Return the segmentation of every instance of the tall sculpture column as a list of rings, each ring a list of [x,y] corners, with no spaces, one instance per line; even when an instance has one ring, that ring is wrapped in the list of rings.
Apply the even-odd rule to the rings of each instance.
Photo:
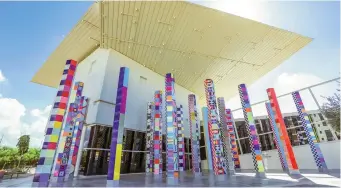
[[[308,142],[310,146],[315,162],[320,172],[328,172],[328,169],[322,152],[317,141],[310,122],[309,119],[308,114],[307,114],[302,100],[299,92],[293,92],[292,95],[301,121],[305,132],[307,136]]]
[[[120,69],[118,83],[115,108],[114,119],[112,130],[112,135],[110,149],[110,156],[108,169],[107,182],[108,187],[114,186],[118,186],[119,184],[121,164],[122,148],[122,142],[123,138],[124,126],[126,110],[126,106],[128,90],[129,68],[125,67],[121,67]]]
[[[72,104],[71,102],[69,107],[65,125],[62,129],[62,133],[59,140],[57,150],[57,154],[55,163],[54,168],[53,178],[51,178],[51,182],[52,181],[60,183],[64,182],[64,179],[66,175],[66,172],[70,158],[69,159],[69,155],[71,152],[71,148],[73,137],[74,130],[76,125],[76,117],[78,113],[78,107],[80,104],[81,97],[84,83],[80,82],[76,82],[74,86],[74,91],[73,96],[69,97],[74,99],[73,100]]]
[[[208,164],[208,170],[211,171],[213,170],[212,160],[211,145],[209,134],[208,125],[208,109],[207,107],[203,107],[202,109],[203,123],[204,123],[203,128],[204,128],[205,146],[206,153]]]
[[[226,172],[223,167],[223,163],[222,148],[222,144],[220,138],[220,130],[218,124],[218,118],[216,100],[214,85],[212,80],[207,78],[204,82],[205,88],[207,105],[208,109],[208,125],[210,141],[211,144],[212,162],[214,173],[216,175],[221,175],[226,174]]]
[[[256,177],[266,178],[264,177],[266,176],[261,150],[261,146],[258,138],[257,131],[255,124],[249,97],[248,94],[245,84],[241,84],[238,86],[239,90],[240,98],[243,110],[246,125],[249,136],[249,141],[251,149],[252,156],[253,158],[254,168],[256,172]]]
[[[234,128],[234,122],[233,115],[231,109],[226,109],[225,112],[227,125],[229,133],[232,150],[233,156],[233,158],[235,170],[241,170],[240,161],[238,151],[237,141],[236,136],[236,132]]]
[[[268,97],[270,101],[271,107],[274,114],[274,118],[275,122],[274,126],[278,126],[277,127],[279,131],[280,140],[279,141],[283,143],[284,148],[284,152],[287,164],[289,174],[300,174],[299,170],[290,140],[287,132],[285,123],[284,122],[280,108],[278,103],[276,94],[274,89],[272,88],[268,88],[267,91]]]
[[[287,161],[285,155],[284,151],[283,142],[281,141],[279,131],[277,126],[276,125],[275,116],[270,103],[265,103],[266,108],[268,113],[269,120],[270,122],[271,128],[274,134],[274,139],[280,160],[282,168],[285,171],[289,170],[288,169]]]
[[[65,180],[69,179],[74,177],[74,174],[76,170],[78,170],[80,163],[81,158],[78,157],[78,153],[82,153],[82,149],[83,148],[79,149],[81,144],[81,138],[84,124],[87,113],[88,102],[88,98],[84,96],[81,96],[79,104],[77,108],[79,108],[78,109],[75,121],[75,125],[72,143],[71,146],[71,150],[69,156],[69,162],[67,172],[65,178]],[[78,163],[78,168],[76,168],[76,167]]]
[[[179,177],[178,166],[178,157],[177,142],[178,144],[177,137],[177,130],[176,113],[175,94],[174,81],[175,83],[174,77],[172,73],[167,73],[165,79],[165,86],[166,108],[166,115],[167,137],[167,181],[170,183],[175,183],[177,182]]]
[[[183,107],[184,106],[180,105],[179,106],[177,109],[177,117],[178,135],[178,146],[179,164],[179,172],[181,172],[185,171],[185,147],[184,132],[183,115]]]
[[[196,177],[201,175],[201,170],[200,151],[200,147],[199,140],[200,132],[199,130],[200,128],[197,115],[196,98],[194,94],[190,94],[189,96],[188,94],[189,112],[189,119],[190,129],[192,157],[192,170],[194,174],[195,178]]]
[[[225,110],[225,102],[223,97],[219,97],[218,100],[218,105],[220,117],[220,126],[221,136],[223,141],[222,146],[223,144],[224,155],[226,164],[227,172],[232,175],[235,174],[235,170],[233,161],[232,156],[232,151],[231,147],[230,136],[227,128],[227,124]]]
[[[49,184],[49,180],[54,162],[57,146],[61,131],[63,122],[69,99],[70,92],[76,69],[77,62],[73,60],[67,60],[62,75],[62,77],[55,100],[54,104],[50,113],[47,125],[45,138],[43,144],[40,154],[40,156],[34,176],[32,186],[35,187],[47,187]]]
[[[162,164],[163,166],[162,159],[162,111],[161,113],[162,105],[162,91],[160,90],[155,92],[154,101],[154,132],[153,137],[154,145],[153,143],[154,151],[154,165],[153,163],[154,169],[154,177],[159,178],[163,177],[162,176]]]
[[[153,139],[153,131],[154,131],[152,119],[152,115],[153,115],[152,111],[154,107],[153,102],[148,102],[147,107],[147,127],[146,144],[146,148],[148,152],[146,156],[146,172],[149,173],[153,172],[153,152],[154,148]]]

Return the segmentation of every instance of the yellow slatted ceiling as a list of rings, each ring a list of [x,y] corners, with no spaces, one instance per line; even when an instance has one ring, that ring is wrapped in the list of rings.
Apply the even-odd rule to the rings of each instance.
[[[94,3],[80,21],[52,54],[33,78],[33,82],[53,87],[58,87],[61,73],[66,59],[74,59],[80,62],[99,47],[113,49],[121,53],[161,75],[171,72],[175,75],[176,83],[199,95],[201,104],[205,101],[203,81],[207,78],[214,79],[216,87],[216,94],[220,96],[229,97],[237,93],[237,85],[241,83],[250,84],[277,66],[309,43],[312,39],[298,34],[209,8],[187,2],[177,1],[106,1]]]

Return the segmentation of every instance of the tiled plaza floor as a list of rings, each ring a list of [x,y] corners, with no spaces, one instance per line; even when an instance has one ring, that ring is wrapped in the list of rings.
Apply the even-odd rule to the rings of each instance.
[[[232,176],[227,176],[222,179],[216,176],[205,173],[201,178],[195,178],[188,174],[181,179],[178,185],[168,185],[165,177],[156,181],[152,176],[150,176],[143,174],[133,174],[121,175],[120,187],[193,187],[341,187],[340,172],[335,172],[327,174],[323,174],[315,172],[304,172],[304,170],[300,176],[292,177],[284,173],[276,172],[278,173],[270,172],[267,173],[267,178],[263,179],[257,178],[254,177],[254,173],[250,172],[242,172]],[[62,185],[58,187],[106,187],[106,176],[81,176],[72,181],[66,182]],[[33,176],[29,177],[9,180],[4,180],[0,185],[2,187],[30,187]]]

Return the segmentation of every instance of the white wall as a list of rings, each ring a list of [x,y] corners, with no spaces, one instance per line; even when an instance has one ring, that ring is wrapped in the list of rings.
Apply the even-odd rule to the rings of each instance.
[[[107,50],[102,49],[98,49],[90,55],[78,65],[75,76],[73,85],[78,81],[84,82],[83,95],[89,98],[89,102],[88,113],[86,119],[86,123],[90,124],[96,122],[96,116],[98,107],[98,103],[94,103],[95,100],[100,99],[100,94],[104,79],[104,70],[107,62],[108,54]],[[72,88],[72,94],[75,92]],[[69,101],[70,103],[74,101]]]
[[[324,142],[320,143],[320,147],[326,161],[328,169],[340,169],[340,141],[334,141],[330,142]],[[304,145],[298,146],[293,147],[294,152],[299,169],[317,169],[314,159],[311,153],[310,146],[308,145]],[[266,169],[277,169],[281,170],[282,169],[278,155],[277,150],[272,150],[268,151],[262,152]],[[254,169],[253,165],[252,158],[251,154],[244,154],[240,155],[241,167],[243,169]],[[270,157],[265,157],[264,153],[265,153]]]
[[[160,90],[164,91],[165,83],[165,78],[162,76],[144,67],[133,60],[113,50],[98,49],[88,57],[81,63],[79,65],[76,75],[76,81],[84,81],[84,95],[90,98],[88,114],[86,121],[87,124],[98,123],[96,124],[112,125],[114,107],[113,105],[101,102],[93,103],[96,100],[101,100],[115,103],[117,89],[119,70],[121,66],[129,67],[130,71],[128,86],[127,106],[126,111],[125,127],[131,129],[145,131],[146,129],[146,116],[147,102],[153,101],[155,91]],[[176,100],[177,105],[182,104],[184,112],[185,136],[189,138],[188,117],[188,95],[192,93],[184,88],[176,84],[175,85]],[[92,67],[92,72],[90,75],[89,72],[91,65],[96,59],[96,63]],[[165,104],[164,100],[165,98],[163,95],[163,104]],[[201,111],[199,114],[199,118],[201,118]],[[139,77],[143,76],[146,80]],[[201,109],[199,105],[197,110]],[[165,126],[163,126],[165,132]]]

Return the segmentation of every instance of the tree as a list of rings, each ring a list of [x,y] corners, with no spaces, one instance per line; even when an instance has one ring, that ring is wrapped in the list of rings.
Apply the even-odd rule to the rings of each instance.
[[[19,157],[18,168],[20,165],[20,164],[22,157],[29,149],[30,136],[28,135],[24,135],[19,137],[18,142],[16,146],[17,146],[18,150],[20,156]]]
[[[336,132],[340,133],[340,89],[337,89],[337,92],[332,96],[326,97],[322,97],[324,98],[328,101],[324,103],[322,107],[322,112],[325,116],[326,117],[328,122]],[[338,82],[340,86],[340,82],[338,80]]]

